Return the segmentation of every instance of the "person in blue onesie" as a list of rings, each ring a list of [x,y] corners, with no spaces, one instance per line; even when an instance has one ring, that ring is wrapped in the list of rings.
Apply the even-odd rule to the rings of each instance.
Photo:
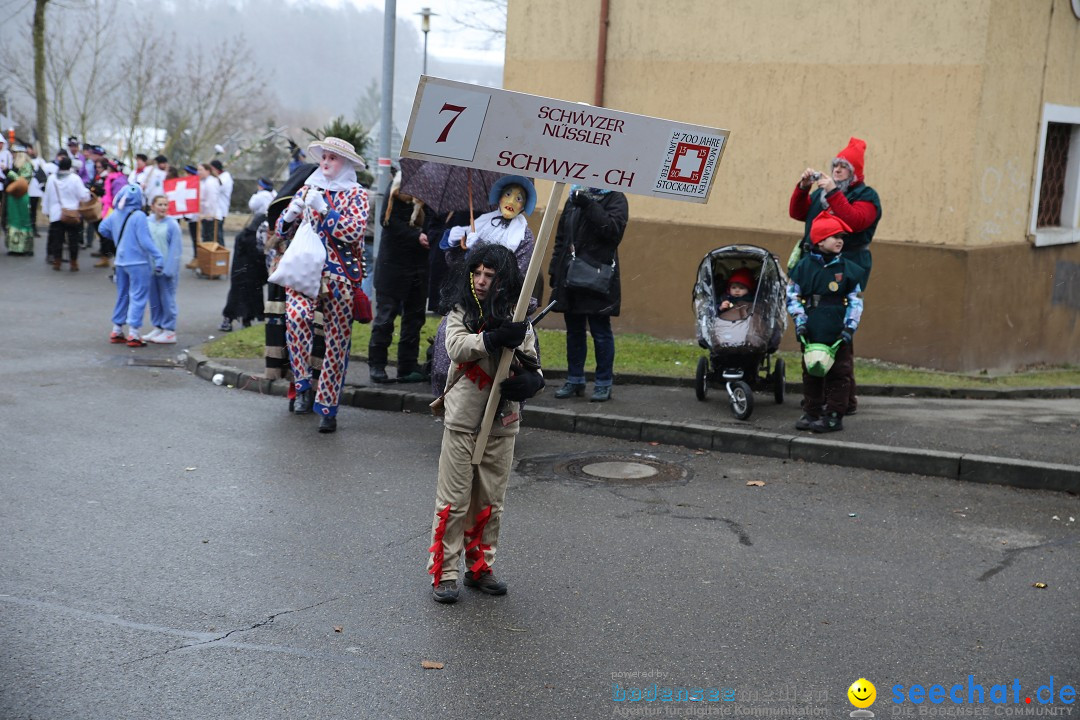
[[[114,197],[114,210],[99,226],[98,233],[116,243],[115,265],[117,298],[112,317],[113,327],[109,339],[112,344],[126,343],[130,347],[141,347],[146,345],[139,332],[147,304],[152,275],[161,275],[164,271],[165,258],[153,240],[146,215],[142,212],[143,198],[138,185],[128,184]],[[125,323],[129,327],[126,337],[122,329]]]

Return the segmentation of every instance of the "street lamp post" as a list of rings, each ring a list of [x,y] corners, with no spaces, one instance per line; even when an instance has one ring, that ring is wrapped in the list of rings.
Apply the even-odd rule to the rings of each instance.
[[[424,35],[423,74],[427,75],[427,57],[428,35],[430,28],[430,18],[438,14],[433,13],[429,7],[423,7],[418,14],[422,17],[421,28]]]

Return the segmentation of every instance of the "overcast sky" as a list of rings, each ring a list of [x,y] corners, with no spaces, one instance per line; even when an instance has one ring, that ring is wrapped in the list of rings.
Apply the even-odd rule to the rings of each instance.
[[[399,19],[410,20],[419,31],[421,20],[418,14],[423,7],[430,7],[435,16],[431,17],[428,41],[429,60],[433,55],[448,60],[463,60],[480,61],[501,66],[504,59],[504,38],[493,38],[486,33],[465,29],[454,22],[454,18],[460,18],[471,9],[484,6],[468,0],[396,0],[396,14]],[[382,10],[385,6],[384,0],[320,0],[331,6],[340,5],[345,2],[350,2],[360,8],[370,8]],[[480,49],[486,45],[490,46],[489,50]]]

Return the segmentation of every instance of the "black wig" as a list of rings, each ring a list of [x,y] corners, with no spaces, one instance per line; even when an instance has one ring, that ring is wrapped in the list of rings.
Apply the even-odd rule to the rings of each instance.
[[[456,307],[463,309],[465,325],[474,331],[496,328],[512,317],[523,282],[516,258],[512,251],[500,244],[480,243],[468,251],[464,261],[453,266],[442,284],[439,309],[442,314],[448,314]],[[483,302],[479,303],[473,291],[472,273],[480,265],[496,271],[492,287]]]

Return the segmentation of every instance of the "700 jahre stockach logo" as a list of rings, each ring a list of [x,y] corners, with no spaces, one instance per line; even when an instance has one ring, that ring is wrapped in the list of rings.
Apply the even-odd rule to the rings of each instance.
[[[673,131],[667,154],[656,182],[655,190],[672,194],[703,197],[707,194],[718,157],[724,142],[724,137],[678,131]]]

